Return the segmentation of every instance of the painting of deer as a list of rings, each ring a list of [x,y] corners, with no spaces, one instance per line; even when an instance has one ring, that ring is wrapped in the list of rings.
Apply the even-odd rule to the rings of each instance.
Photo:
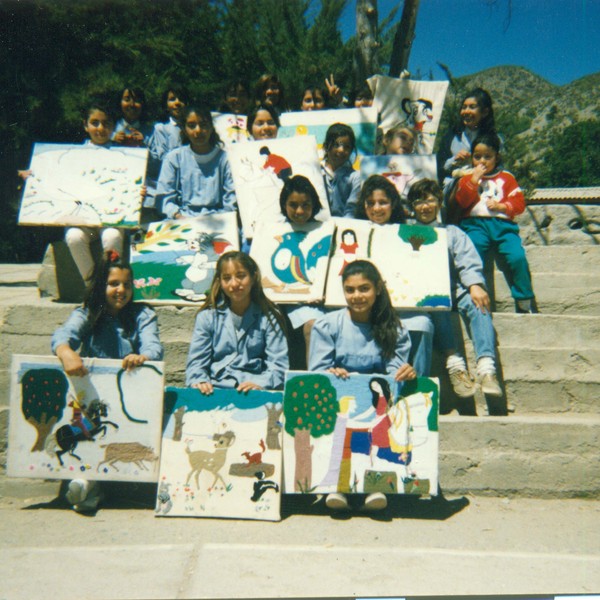
[[[186,447],[186,451],[190,463],[191,469],[187,477],[185,485],[188,485],[193,474],[195,476],[196,488],[199,489],[199,476],[202,471],[207,471],[214,475],[214,480],[207,490],[211,491],[219,479],[226,488],[226,484],[219,472],[225,464],[228,450],[235,441],[235,434],[231,431],[227,431],[223,433],[215,433],[212,438],[215,443],[215,450],[211,452],[203,450],[191,451],[188,444]]]

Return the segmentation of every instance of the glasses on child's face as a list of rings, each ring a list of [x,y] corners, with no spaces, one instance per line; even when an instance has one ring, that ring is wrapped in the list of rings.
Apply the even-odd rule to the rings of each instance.
[[[438,200],[436,198],[430,197],[426,197],[428,198],[422,198],[415,201],[414,200],[413,206],[415,207],[425,205],[430,205],[437,204]]]

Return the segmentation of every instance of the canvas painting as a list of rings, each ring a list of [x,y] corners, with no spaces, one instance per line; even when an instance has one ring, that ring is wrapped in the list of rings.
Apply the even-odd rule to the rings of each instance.
[[[449,83],[448,81],[415,81],[407,79],[398,79],[380,75],[375,75],[367,80],[374,94],[374,105],[379,113],[380,127],[384,134],[389,129],[397,125],[403,125],[409,127],[415,131],[417,135],[416,154],[432,154]]]
[[[435,155],[380,155],[364,157],[361,162],[360,168],[362,181],[366,180],[370,176],[376,174],[382,175],[393,183],[402,198],[406,198],[410,187],[419,180],[425,178],[437,180],[437,167]]]
[[[247,119],[246,115],[240,115],[225,113],[212,113],[214,127],[220,139],[227,149],[231,145],[249,140],[249,136],[247,132]]]
[[[296,175],[302,175],[308,178],[316,189],[322,208],[317,219],[323,222],[329,218],[329,207],[320,168],[315,139],[312,135],[297,138],[264,140],[235,145],[229,148],[228,152],[245,238],[253,239],[256,225],[261,221],[272,222],[278,220],[281,214],[279,199],[281,190],[286,179]]]
[[[266,295],[274,302],[283,303],[309,302],[323,299],[327,269],[334,228],[333,220],[322,223],[316,222],[300,226],[282,222],[278,223],[259,223],[251,249],[251,254],[261,269],[262,283]]]
[[[278,132],[278,138],[287,138],[297,136],[313,135],[316,139],[321,158],[323,156],[322,148],[328,128],[335,123],[343,123],[351,127],[355,135],[357,152],[359,156],[373,155],[375,144],[377,125],[377,109],[372,107],[363,108],[338,109],[326,110],[289,112],[283,113],[280,118],[281,122],[281,127]]]
[[[157,222],[150,224],[147,233],[131,245],[131,261],[134,273],[134,300],[140,300],[152,303],[191,305],[204,302],[213,278],[218,258],[225,252],[239,249],[239,237],[237,225],[237,212],[229,212],[184,219]]]
[[[26,180],[18,221],[22,225],[82,226],[135,228],[139,225],[142,202],[141,187],[144,181],[148,153],[147,149],[122,147],[103,148],[92,144],[76,145],[35,143],[30,167],[32,174]]]
[[[197,389],[168,387],[165,396],[168,418],[163,435],[159,485],[155,512],[157,516],[173,516],[239,518],[275,521],[280,519],[282,452],[281,414],[282,410],[282,392],[258,390],[240,393],[233,389],[215,389],[212,395],[204,396]]]
[[[438,495],[438,442],[439,386],[437,379],[421,378],[408,382],[395,382],[392,377],[380,375],[351,374],[347,379],[336,378],[333,374],[291,371],[286,376],[283,405],[284,419],[284,458],[285,488],[287,493],[369,493]]]
[[[124,371],[121,360],[95,359],[83,359],[90,374],[83,377],[67,377],[57,357],[14,355],[12,363],[8,461],[7,471],[9,476],[55,479],[70,479],[81,477],[98,480],[146,482],[156,482],[158,478],[163,405],[164,362],[147,362],[132,371]]]
[[[340,275],[347,263],[360,259],[370,260],[377,266],[385,281],[393,306],[400,309],[439,310],[449,310],[451,306],[449,265],[446,233],[444,229],[415,225],[377,225],[367,221],[336,218],[336,236],[329,265],[326,289],[326,305],[331,306],[346,306]]]

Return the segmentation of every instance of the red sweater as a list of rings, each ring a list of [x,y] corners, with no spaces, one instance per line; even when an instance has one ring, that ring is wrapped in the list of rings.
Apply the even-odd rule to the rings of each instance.
[[[485,177],[477,184],[472,183],[470,174],[462,177],[459,181],[456,196],[456,201],[464,210],[462,218],[471,217],[479,217],[488,218],[493,217],[506,218],[511,220],[517,215],[522,213],[525,209],[525,199],[522,191],[513,175],[507,171],[501,171],[491,176]],[[487,209],[486,202],[490,198],[507,206],[507,213]]]

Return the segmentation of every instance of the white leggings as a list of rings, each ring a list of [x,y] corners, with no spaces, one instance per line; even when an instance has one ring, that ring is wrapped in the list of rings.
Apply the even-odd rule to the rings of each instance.
[[[100,238],[102,245],[103,251],[114,250],[122,256],[124,241],[124,235],[123,231],[115,228],[102,228],[80,227],[82,228],[71,227],[66,230],[65,236],[65,240],[80,273],[85,282],[89,282],[93,272],[94,262],[90,246],[91,243]]]

